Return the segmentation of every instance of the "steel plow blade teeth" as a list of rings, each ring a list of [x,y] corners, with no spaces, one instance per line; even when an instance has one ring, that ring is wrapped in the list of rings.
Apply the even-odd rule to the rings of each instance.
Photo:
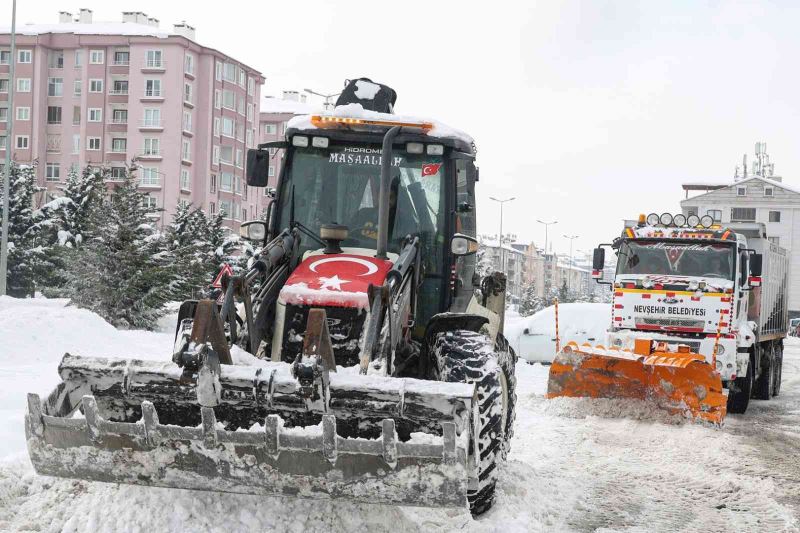
[[[547,398],[566,397],[578,397],[640,400],[649,402],[673,414],[680,414],[719,425],[725,419],[727,400],[720,376],[700,355],[689,352],[668,352],[642,348],[630,351],[587,345],[579,346],[573,342],[566,345],[554,360],[549,373]]]
[[[348,499],[359,502],[444,507],[466,507],[468,489],[475,476],[467,453],[474,423],[473,385],[437,383],[408,379],[340,374],[331,374],[329,404],[305,401],[287,363],[269,363],[264,367],[222,366],[219,378],[221,389],[219,406],[200,407],[193,384],[182,381],[180,369],[158,362],[65,356],[60,369],[63,381],[46,400],[30,393],[26,417],[27,446],[31,460],[38,474],[108,482],[249,494]],[[84,417],[72,416],[80,406]]]

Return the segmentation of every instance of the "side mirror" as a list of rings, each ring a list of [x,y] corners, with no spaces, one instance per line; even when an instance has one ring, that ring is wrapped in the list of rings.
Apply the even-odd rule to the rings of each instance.
[[[593,252],[592,275],[592,279],[601,279],[603,275],[603,271],[605,264],[605,248],[595,248]]]
[[[241,224],[239,231],[241,237],[248,240],[255,241],[262,241],[266,238],[267,230],[267,224],[263,221],[249,221]]]
[[[247,185],[255,187],[264,187],[268,185],[269,175],[269,169],[270,155],[269,150],[249,149],[247,153],[246,172]]]
[[[475,238],[461,234],[456,234],[452,237],[451,244],[451,252],[457,256],[464,256],[471,255],[477,252],[479,248],[479,243]]]
[[[749,263],[750,274],[749,275],[748,284],[752,287],[757,287],[761,286],[761,280],[763,261],[763,255],[755,253],[750,256]]]

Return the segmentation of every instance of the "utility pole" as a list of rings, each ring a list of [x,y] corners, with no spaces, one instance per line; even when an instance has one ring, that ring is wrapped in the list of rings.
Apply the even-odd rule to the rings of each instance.
[[[8,120],[6,134],[6,145],[5,166],[3,174],[3,199],[2,222],[0,228],[0,296],[7,295],[8,249],[10,194],[11,152],[13,144],[13,131],[14,113],[13,100],[15,89],[15,77],[16,51],[15,42],[16,0],[12,0],[11,38]]]
[[[516,198],[513,197],[502,200],[492,197],[489,199],[495,201],[500,204],[500,229],[499,240],[500,250],[501,266],[501,270],[505,275],[505,255],[503,245],[503,209],[504,203],[512,201]]]
[[[568,290],[571,290],[571,277],[573,262],[573,243],[574,239],[578,238],[578,235],[566,235],[565,233],[564,237],[570,240],[569,266],[569,269],[567,277]]]

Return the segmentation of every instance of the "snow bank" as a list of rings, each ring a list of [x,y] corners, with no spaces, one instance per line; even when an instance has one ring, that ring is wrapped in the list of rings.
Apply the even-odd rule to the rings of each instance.
[[[559,305],[559,330],[562,345],[571,340],[595,338],[597,344],[603,344],[611,318],[611,311],[610,304],[600,303],[566,303]],[[526,328],[532,333],[555,336],[555,315],[554,306],[550,306],[529,317],[509,316],[505,330],[505,336],[518,354],[520,353],[520,338]]]

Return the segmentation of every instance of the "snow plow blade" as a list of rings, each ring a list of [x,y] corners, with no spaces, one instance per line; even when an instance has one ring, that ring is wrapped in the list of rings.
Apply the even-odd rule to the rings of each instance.
[[[292,372],[292,364],[272,362],[257,367],[222,365],[216,379],[217,403],[214,407],[200,404],[209,397],[198,383],[187,382],[180,368],[166,362],[80,357],[66,354],[59,368],[63,382],[45,399],[29,393],[26,420],[27,445],[31,461],[39,474],[99,481],[249,494],[348,499],[359,502],[444,507],[464,507],[471,478],[467,449],[474,422],[474,385],[331,372],[320,397],[311,397]],[[83,417],[73,415],[80,407]],[[421,437],[411,432],[429,433]]]
[[[723,390],[720,375],[705,360],[704,356],[689,352],[685,346],[678,346],[676,351],[671,351],[666,344],[654,342],[648,339],[636,339],[634,351],[627,351],[614,348],[608,349],[601,346],[593,347],[587,344],[580,346],[573,342],[567,344],[554,360],[549,373],[547,397],[629,398],[647,401],[673,414],[681,414],[720,425],[726,414],[727,395]]]

